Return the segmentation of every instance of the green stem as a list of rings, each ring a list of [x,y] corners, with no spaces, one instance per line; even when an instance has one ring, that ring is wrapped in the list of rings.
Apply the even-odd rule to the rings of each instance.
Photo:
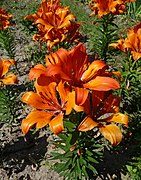
[[[108,47],[111,42],[112,42],[111,37],[112,39],[111,34],[110,25],[112,28],[113,19],[114,21],[114,16],[111,14],[109,14],[102,17],[102,31],[103,35],[102,42],[102,57],[106,63],[108,56],[107,58]]]
[[[131,73],[132,72],[135,65],[137,61],[134,61],[132,64],[131,68],[130,69]]]

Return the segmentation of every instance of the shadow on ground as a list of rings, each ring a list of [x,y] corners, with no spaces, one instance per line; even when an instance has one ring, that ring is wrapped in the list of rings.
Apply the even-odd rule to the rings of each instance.
[[[33,136],[32,138],[30,133],[29,132],[27,137],[23,137],[23,136],[17,138],[15,142],[10,141],[12,142],[6,144],[4,147],[0,149],[0,162],[3,169],[6,170],[8,176],[10,176],[14,171],[14,173],[18,173],[24,170],[27,165],[32,165],[33,170],[37,170],[35,169],[38,168],[39,163],[43,160],[44,157],[46,152],[47,152],[47,148],[48,144],[47,139],[49,135],[47,134],[45,134],[42,136],[40,138],[37,132],[33,139]]]

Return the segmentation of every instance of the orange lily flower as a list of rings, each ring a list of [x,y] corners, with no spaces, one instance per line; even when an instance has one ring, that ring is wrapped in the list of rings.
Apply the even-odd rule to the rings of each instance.
[[[116,43],[112,43],[108,46],[114,47],[115,49],[119,49],[125,52],[127,52],[127,50],[125,44],[124,45],[125,40],[121,38],[122,39],[117,40],[117,42]]]
[[[113,122],[123,124],[126,126],[128,125],[128,116],[119,112],[120,97],[119,99],[119,97],[112,94],[110,93],[112,92],[105,92],[93,91],[92,94],[92,104],[87,104],[87,106],[89,106],[86,113],[88,114],[78,127],[79,132],[80,131],[84,131],[85,132],[93,129],[94,128],[98,127],[100,131],[105,138],[110,141],[113,146],[117,145],[121,142],[122,138],[122,134],[119,128],[116,124],[110,123]]]
[[[131,0],[91,0],[89,4],[89,5],[91,8],[93,12],[92,12],[91,16],[94,15],[98,14],[98,18],[100,18],[104,15],[106,15],[110,13],[114,14],[114,15],[118,14],[122,14],[125,10],[126,6],[125,2],[132,2],[130,1],[134,2],[134,0],[129,1]]]
[[[133,58],[135,61],[141,58],[141,23],[137,25],[134,28],[134,29],[129,30],[127,36],[127,38],[125,39],[121,39],[116,42],[118,43],[114,43],[110,44],[110,46],[114,46],[113,47],[121,50],[125,52],[131,51],[131,53],[133,57]]]
[[[8,85],[9,84],[13,84],[18,82],[17,79],[17,78],[13,73],[9,74],[6,76],[5,77],[5,73],[6,75],[9,69],[12,64],[15,64],[15,61],[13,60],[0,60],[0,81],[3,81],[1,82]]]
[[[37,24],[38,30],[39,28],[39,33],[34,35],[33,38],[33,40],[38,40],[42,42],[47,42],[47,45],[49,49],[51,49],[53,45],[54,45],[69,39],[69,35],[71,32],[71,35],[77,39],[79,37],[79,33],[76,31],[79,29],[80,25],[75,22],[76,20],[75,16],[69,11],[68,6],[64,7],[62,7],[58,0],[56,1],[52,0],[50,1],[45,1],[43,2],[41,7],[38,10],[36,14],[25,16],[25,19],[28,18],[34,21],[34,24]]]
[[[4,28],[4,30],[8,28],[10,25],[11,27],[11,24],[9,20],[10,17],[11,19],[12,15],[9,14],[8,15],[6,11],[1,8],[0,9],[0,30],[3,30]]]
[[[89,91],[90,90],[107,91],[115,89],[119,89],[120,87],[119,83],[114,79],[110,77],[113,74],[106,72],[107,66],[103,61],[99,60],[96,60],[93,62],[91,64],[86,53],[86,50],[82,43],[80,43],[75,47],[71,50],[68,51],[62,48],[55,52],[56,53],[51,53],[50,55],[46,56],[46,64],[48,67],[43,72],[40,68],[40,70],[36,67],[32,69],[31,70],[29,76],[30,79],[37,78],[37,80],[39,84],[44,86],[49,84],[51,80],[58,82],[62,80],[68,83],[66,84],[76,91],[76,103],[77,105],[81,105],[86,101]]]
[[[57,134],[63,131],[64,129],[63,123],[63,119],[64,115],[67,115],[71,113],[72,109],[73,108],[77,110],[78,111],[82,111],[82,108],[75,105],[75,96],[74,92],[70,92],[68,88],[65,87],[64,83],[61,82],[57,85],[54,81],[47,86],[39,86],[38,83],[35,83],[36,92],[26,92],[22,97],[22,101],[27,104],[33,107],[34,108],[32,112],[22,121],[22,130],[24,134],[26,134],[32,126],[36,124],[36,128],[41,128],[49,124],[50,129],[56,134]]]

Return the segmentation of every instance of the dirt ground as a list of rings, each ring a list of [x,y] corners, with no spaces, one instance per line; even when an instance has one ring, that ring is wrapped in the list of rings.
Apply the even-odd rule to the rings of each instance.
[[[12,128],[5,125],[3,125],[0,130],[1,134],[0,133],[1,145],[1,158],[0,179],[3,180],[52,180],[50,179],[55,180],[61,179],[58,174],[57,174],[51,170],[50,169],[49,164],[47,159],[48,153],[51,149],[51,145],[49,145],[49,142],[50,134],[45,130],[40,131],[40,134],[36,135],[33,139],[33,137],[28,137],[31,135],[27,135],[29,136],[25,138],[21,132],[19,125],[12,126]]]

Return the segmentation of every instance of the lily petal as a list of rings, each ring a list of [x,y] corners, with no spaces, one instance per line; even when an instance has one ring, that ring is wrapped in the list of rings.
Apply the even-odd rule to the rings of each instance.
[[[98,123],[94,121],[93,122],[93,118],[92,120],[88,115],[80,124],[78,127],[79,132],[80,131],[85,131],[83,132],[91,130],[99,125],[98,124]]]
[[[121,98],[118,96],[111,94],[104,98],[102,102],[101,101],[101,105],[100,109],[101,109],[99,113],[99,117],[100,116],[106,113],[117,113],[119,110],[120,102]]]
[[[48,66],[48,68],[47,73],[53,76],[58,75],[60,77],[62,78],[60,79],[63,79],[67,81],[70,81],[71,79],[72,78],[68,76],[70,75],[68,75],[62,71],[62,67],[61,64],[55,64],[57,65],[52,65]]]
[[[65,61],[67,61],[69,57],[68,54],[68,53],[65,49],[61,48],[59,50],[54,53],[50,53],[50,54],[46,56],[46,66],[48,66],[52,64],[57,64],[62,62],[62,60]]]
[[[52,82],[56,80],[57,82],[57,79],[56,79],[51,76],[46,76],[45,74],[41,74],[37,79],[37,81],[38,85],[43,86],[47,86]]]
[[[68,92],[69,89],[64,87],[64,82],[63,84],[61,80],[60,83],[58,85],[58,90],[61,100],[61,104],[65,104],[63,103],[67,102],[67,97],[68,99],[69,90]]]
[[[49,124],[51,130],[56,134],[58,134],[64,130],[63,121],[63,115],[61,112],[60,114],[52,119]]]
[[[131,53],[133,57],[134,60],[136,61],[140,59],[141,57],[141,52],[139,52],[131,51]]]
[[[85,88],[88,88],[92,90],[103,91],[107,91],[117,89],[121,88],[120,87],[119,83],[114,79],[109,77],[107,77],[97,76],[96,78],[92,80],[85,84],[84,85]]]
[[[68,96],[68,100],[66,104],[66,115],[69,115],[71,113],[72,109],[73,109],[78,112],[82,111],[85,109],[81,106],[77,106],[75,103],[75,91],[71,92],[70,92]]]
[[[71,25],[71,21],[75,21],[76,19],[74,15],[72,14],[67,15],[64,19],[63,22],[59,27],[60,29],[66,27],[66,28],[70,26]],[[63,14],[63,11],[62,12]]]
[[[84,104],[88,96],[89,90],[82,88],[80,88],[76,87],[75,90],[76,94],[75,99],[76,105],[79,105],[80,106]]]
[[[10,74],[0,79],[3,83],[8,85],[11,84],[17,84],[18,82],[17,78],[14,74]]]
[[[40,111],[36,110],[34,111],[33,111],[26,117],[27,118],[23,120],[22,123],[21,128],[22,126],[22,131],[24,134],[28,134],[27,133],[31,127],[35,124],[36,124],[36,128],[41,128],[47,125],[47,123],[48,125],[53,115],[53,113]]]
[[[96,60],[90,64],[88,68],[83,74],[81,78],[82,81],[88,81],[89,80],[96,75],[98,71],[104,68],[104,71],[107,67],[107,66],[103,61],[99,60]]]
[[[9,60],[0,60],[0,68],[1,66],[0,71],[0,76],[1,76],[5,75],[8,71],[11,65],[16,63],[16,61],[11,59]]]
[[[92,91],[92,101],[93,105],[92,103],[93,107],[92,105],[93,109],[93,114],[96,114],[97,111],[99,111],[99,108],[103,101],[108,97],[109,93],[108,91]]]
[[[32,80],[35,78],[37,78],[42,74],[43,74],[47,75],[46,70],[46,68],[41,64],[36,65],[34,68],[31,69],[29,75],[29,79]]]
[[[52,99],[53,100],[57,99],[56,96],[56,88],[57,84],[55,82],[51,82],[48,86],[40,86],[36,81],[34,85],[35,86],[37,93],[41,95],[42,96],[43,94],[44,98],[44,99],[48,100],[46,99]]]
[[[108,118],[104,120],[106,120],[106,122],[114,122],[124,124],[127,128],[128,124],[128,116],[125,114],[119,113],[115,113],[117,114],[114,114]]]
[[[121,141],[123,136],[119,128],[115,124],[112,124],[108,125],[104,125],[106,126],[102,125],[103,126],[99,127],[100,131],[105,138],[110,141],[113,146],[114,146],[118,145]]]
[[[42,98],[36,93],[31,91],[32,92],[26,92],[22,97],[22,102],[23,102],[35,108],[40,109],[48,109],[49,107],[47,103],[44,103]]]

